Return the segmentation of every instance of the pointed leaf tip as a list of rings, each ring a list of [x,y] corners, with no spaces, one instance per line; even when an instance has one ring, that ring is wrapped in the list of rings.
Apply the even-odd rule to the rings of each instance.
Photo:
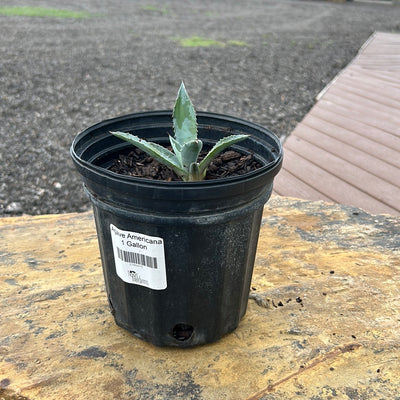
[[[192,141],[197,139],[197,126],[196,113],[193,105],[186,91],[184,84],[182,82],[178,92],[178,95],[174,106],[173,115],[173,122],[175,137],[176,141],[180,143],[182,146],[187,142]]]

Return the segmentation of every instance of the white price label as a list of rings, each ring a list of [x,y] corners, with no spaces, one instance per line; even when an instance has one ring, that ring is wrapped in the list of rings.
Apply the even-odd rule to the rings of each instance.
[[[117,275],[125,282],[147,287],[156,290],[164,290],[167,286],[164,247],[164,242],[162,238],[149,236],[140,233],[122,230],[111,224],[110,228],[112,240],[115,263]]]

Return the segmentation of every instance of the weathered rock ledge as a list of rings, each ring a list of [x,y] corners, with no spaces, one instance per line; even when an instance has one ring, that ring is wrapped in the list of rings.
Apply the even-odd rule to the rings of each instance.
[[[7,399],[174,399],[260,399],[264,396],[269,399],[328,399],[333,397],[357,399],[396,398],[399,386],[398,363],[400,356],[400,219],[382,215],[372,216],[358,209],[273,196],[265,209],[247,314],[236,331],[214,344],[187,350],[157,348],[141,341],[115,325],[107,304],[92,213],[6,218],[0,219],[0,263],[2,273],[0,277],[0,395]]]

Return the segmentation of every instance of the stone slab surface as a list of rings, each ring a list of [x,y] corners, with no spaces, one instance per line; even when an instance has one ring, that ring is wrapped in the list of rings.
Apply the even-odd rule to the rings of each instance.
[[[400,218],[381,215],[374,216],[354,208],[273,196],[265,209],[247,314],[236,331],[214,344],[186,350],[153,347],[116,326],[108,309],[92,213],[9,218],[0,219],[0,397],[6,399],[169,399],[239,399],[394,399],[399,397],[400,372]]]

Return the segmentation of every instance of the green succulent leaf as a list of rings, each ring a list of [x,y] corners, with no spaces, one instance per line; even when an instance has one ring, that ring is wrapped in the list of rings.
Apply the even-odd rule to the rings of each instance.
[[[169,137],[171,145],[175,154],[177,157],[182,167],[182,161],[181,156],[182,146],[174,137],[170,135]]]
[[[201,140],[196,140],[184,144],[182,147],[181,154],[182,167],[188,170],[192,163],[197,163],[197,159],[201,150],[203,145]]]
[[[129,133],[116,131],[118,132],[109,132],[117,137],[130,143],[145,152],[156,160],[174,170],[181,177],[185,175],[186,171],[182,168],[181,164],[176,155],[167,149],[160,145],[156,143],[146,141],[136,136]]]
[[[182,145],[182,146],[186,143],[197,139],[197,126],[196,113],[192,103],[188,95],[183,82],[182,82],[180,87],[178,93],[173,112],[173,123],[176,141]]]
[[[189,172],[188,181],[199,181],[203,179],[204,177],[201,173],[199,168],[199,164],[197,163],[192,163],[189,168]]]
[[[241,134],[233,135],[225,137],[219,140],[213,147],[202,161],[200,162],[199,167],[201,174],[205,176],[206,169],[214,158],[224,150],[228,147],[247,138],[250,135]]]
[[[178,94],[173,111],[173,120],[174,136],[169,137],[173,152],[156,143],[148,142],[132,134],[124,132],[110,132],[115,136],[130,143],[148,154],[161,163],[172,169],[179,177],[185,181],[198,181],[204,179],[207,168],[212,160],[225,149],[231,145],[247,138],[249,136],[243,134],[230,136],[223,138],[217,142],[204,159],[199,164],[197,161],[203,145],[202,141],[197,138],[197,122],[195,110],[182,81]]]

